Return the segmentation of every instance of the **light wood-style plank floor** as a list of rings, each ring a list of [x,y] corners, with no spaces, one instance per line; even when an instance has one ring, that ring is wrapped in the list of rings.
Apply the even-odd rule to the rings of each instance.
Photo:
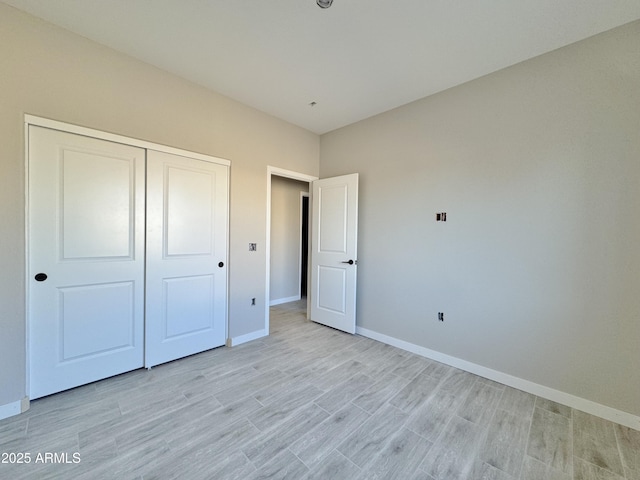
[[[229,349],[224,347],[147,370],[135,371],[32,402],[31,409],[24,414],[0,421],[0,453],[5,461],[17,460],[8,454],[30,454],[30,464],[0,463],[0,479],[207,479],[438,480],[442,479],[499,480],[640,480],[640,431],[636,431],[360,336],[346,334],[304,320],[304,303],[298,302],[272,308],[271,336]]]

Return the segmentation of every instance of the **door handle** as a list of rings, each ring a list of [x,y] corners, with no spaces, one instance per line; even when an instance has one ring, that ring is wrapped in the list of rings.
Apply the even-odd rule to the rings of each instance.
[[[34,276],[36,281],[40,282],[44,281],[48,278],[47,274],[43,273],[39,273]]]
[[[346,264],[352,265],[357,264],[357,261],[355,261],[351,259],[350,260],[341,262],[341,263]]]
[[[220,268],[224,267],[224,262],[219,262],[218,265],[219,269]]]

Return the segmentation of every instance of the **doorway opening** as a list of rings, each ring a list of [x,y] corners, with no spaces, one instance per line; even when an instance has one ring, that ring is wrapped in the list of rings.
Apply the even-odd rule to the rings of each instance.
[[[309,195],[307,191],[307,194],[301,193],[301,223],[300,242],[301,246],[300,251],[300,288],[301,298],[306,298],[307,296],[309,250]]]
[[[271,274],[272,260],[276,253],[272,240],[272,217],[274,208],[272,194],[274,177],[296,180],[305,184],[308,192],[311,190],[310,185],[317,177],[274,167],[267,166],[267,202],[266,237],[266,251],[265,314],[264,335],[269,335],[269,324],[271,300],[272,296]],[[305,192],[299,192],[300,198],[300,215],[296,217],[300,225],[306,221],[305,227],[298,226],[296,242],[300,249],[300,253],[297,257],[296,262],[298,272],[295,298],[291,298],[291,302],[303,296],[303,281],[301,277],[304,277],[304,287],[307,298],[307,319],[309,317],[308,272],[309,250],[309,219],[310,193]],[[303,245],[303,230],[306,234],[306,245]],[[282,295],[274,292],[274,298]],[[306,220],[303,218],[306,209]],[[306,208],[302,207],[306,201]],[[305,257],[303,261],[303,250]]]

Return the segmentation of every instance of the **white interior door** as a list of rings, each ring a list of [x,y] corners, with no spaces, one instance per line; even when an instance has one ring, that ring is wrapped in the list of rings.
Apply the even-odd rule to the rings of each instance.
[[[312,215],[311,302],[311,320],[350,333],[355,333],[356,319],[357,242],[358,204],[358,173],[313,181]]]
[[[227,264],[228,166],[149,150],[147,161],[147,249],[145,366],[149,368],[155,365],[223,345],[226,339],[227,283]]]
[[[144,188],[145,149],[138,148],[44,128],[29,126],[29,326],[30,356],[30,399],[37,398],[143,366],[144,292]]]

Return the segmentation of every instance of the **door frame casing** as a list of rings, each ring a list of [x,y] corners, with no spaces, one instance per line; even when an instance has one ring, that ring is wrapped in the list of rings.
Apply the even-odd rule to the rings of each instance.
[[[309,201],[311,205],[312,200],[311,183],[319,178],[319,177],[268,165],[267,168],[267,199],[266,203],[267,207],[266,218],[266,239],[265,243],[266,261],[265,292],[264,336],[269,335],[270,315],[269,309],[270,309],[269,301],[270,295],[270,272],[271,250],[271,204],[272,182],[272,177],[277,176],[291,179],[309,183]],[[307,318],[309,317],[310,299],[309,293],[307,296]]]
[[[185,150],[134,138],[50,119],[29,114],[24,114],[25,164],[25,217],[25,256],[24,261],[25,275],[24,279],[25,297],[25,385],[26,395],[21,410],[25,411],[29,408],[30,388],[31,353],[30,344],[31,311],[30,306],[30,287],[31,283],[29,278],[30,238],[29,224],[30,220],[29,187],[29,126],[36,126],[128,145],[142,148],[146,150],[154,150],[223,165],[230,169],[231,164],[229,160],[214,156]],[[229,304],[229,269],[227,269],[225,281],[227,286],[225,313],[225,337],[229,336],[229,318],[228,314]],[[230,196],[228,188],[227,195],[227,223],[226,227],[227,245],[229,245],[229,228],[230,224],[229,215],[230,207],[229,202]],[[229,265],[229,248],[227,248],[225,263]]]

